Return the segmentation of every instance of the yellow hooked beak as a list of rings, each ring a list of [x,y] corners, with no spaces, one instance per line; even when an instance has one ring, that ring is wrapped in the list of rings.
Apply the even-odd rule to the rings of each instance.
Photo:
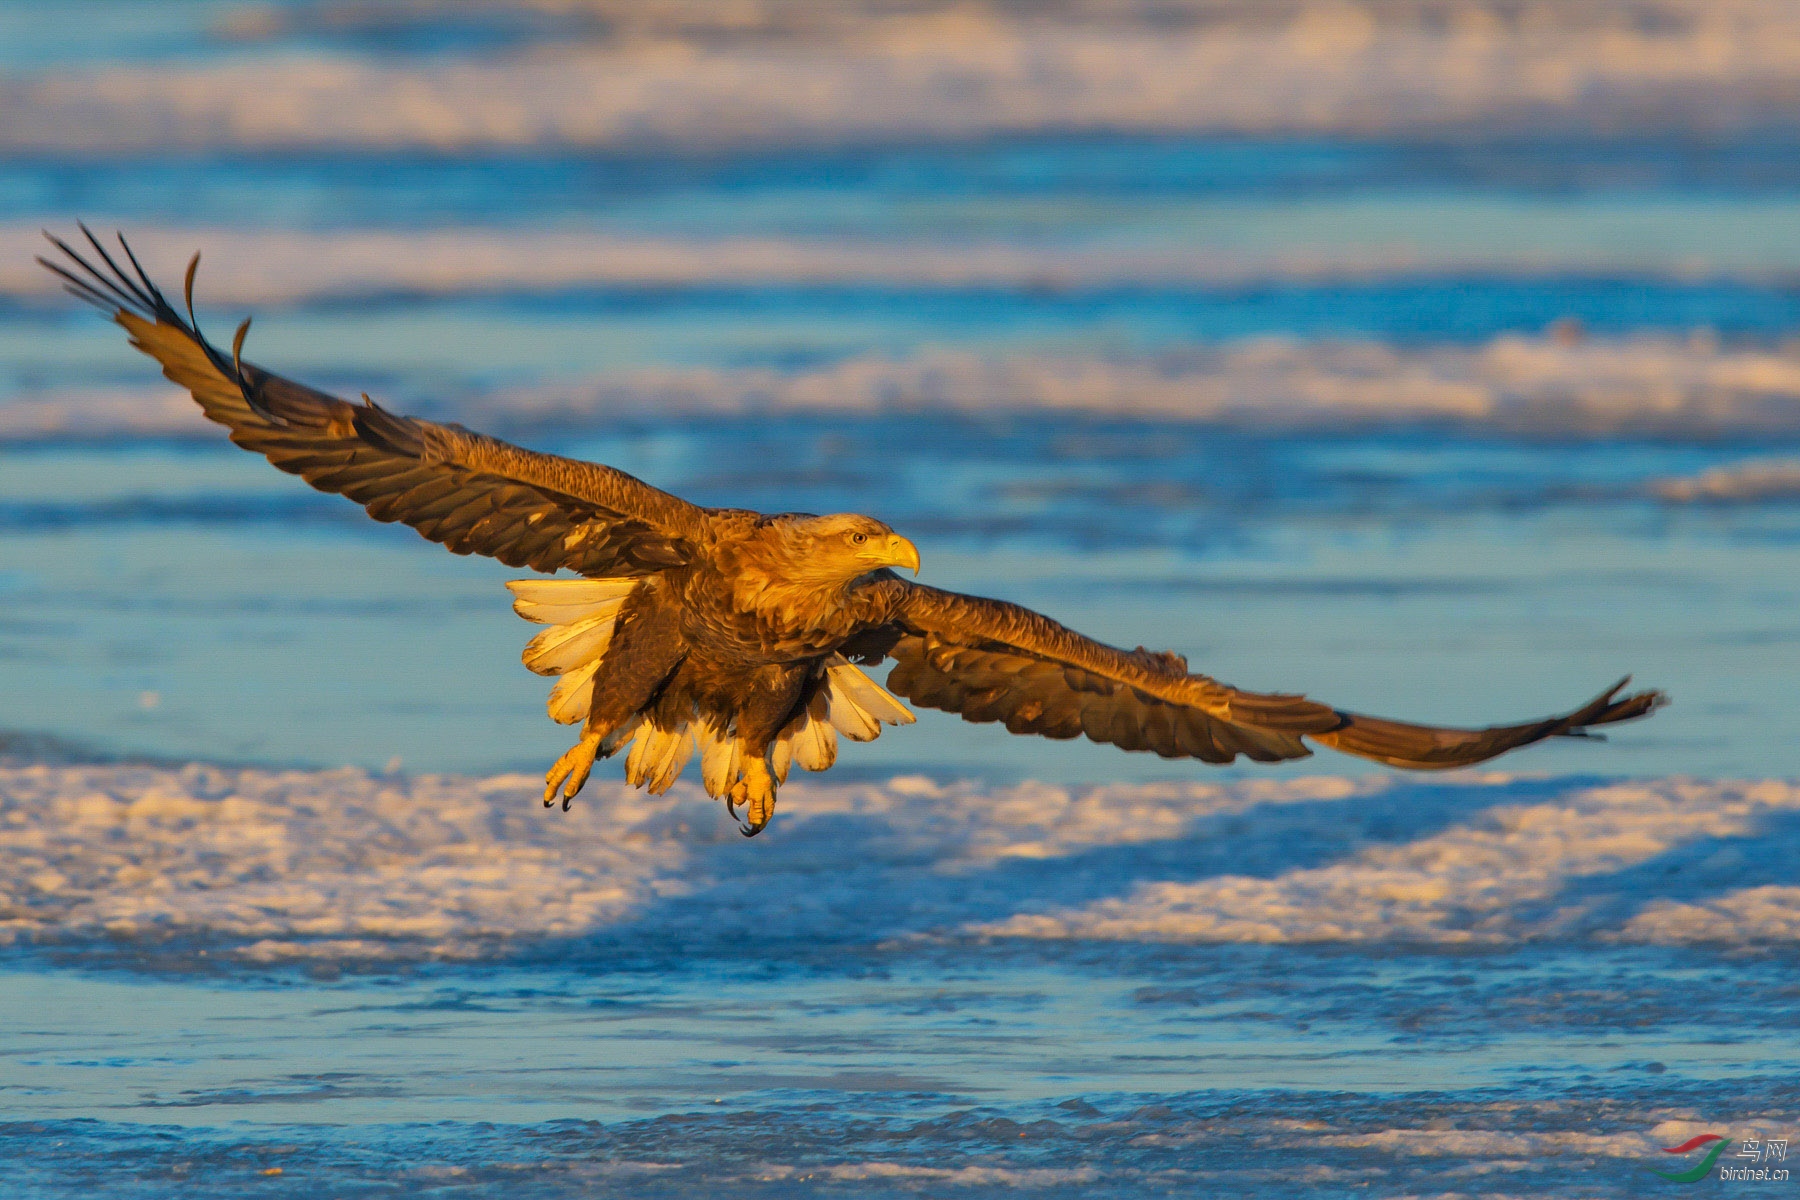
[[[912,542],[896,533],[881,539],[870,546],[858,557],[877,566],[907,568],[917,574],[920,568],[919,552]]]

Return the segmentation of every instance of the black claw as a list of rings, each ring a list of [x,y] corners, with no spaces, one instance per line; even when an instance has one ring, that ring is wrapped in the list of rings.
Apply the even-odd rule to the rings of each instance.
[[[551,807],[555,802],[554,796],[544,798],[543,802],[543,806],[547,808]]]
[[[569,812],[573,797],[573,796],[565,796],[562,801],[561,808],[564,813]]]

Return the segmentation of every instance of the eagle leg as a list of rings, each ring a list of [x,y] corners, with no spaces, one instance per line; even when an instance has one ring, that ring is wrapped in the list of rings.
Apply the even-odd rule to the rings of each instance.
[[[726,798],[727,808],[736,819],[736,805],[746,806],[745,823],[739,828],[744,837],[753,837],[764,829],[772,817],[776,803],[776,784],[765,755],[746,756],[742,767],[743,776],[731,789]]]
[[[583,737],[559,758],[547,773],[543,804],[548,807],[554,804],[559,788],[562,794],[562,809],[567,811],[573,798],[585,784],[601,748],[602,738],[598,733],[584,733]]]

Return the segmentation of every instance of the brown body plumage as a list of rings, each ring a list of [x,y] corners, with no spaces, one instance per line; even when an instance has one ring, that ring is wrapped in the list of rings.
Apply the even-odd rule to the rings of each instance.
[[[480,553],[546,573],[565,569],[582,578],[522,580],[511,585],[519,614],[549,627],[526,648],[527,667],[559,678],[548,703],[553,719],[582,726],[579,741],[546,775],[545,802],[569,804],[599,757],[624,752],[631,782],[665,791],[698,748],[706,790],[744,812],[746,834],[766,825],[791,762],[820,771],[834,760],[838,734],[862,741],[914,718],[888,691],[976,722],[1001,722],[1012,733],[1090,740],[1177,758],[1274,762],[1309,755],[1302,738],[1394,766],[1426,769],[1470,765],[1532,742],[1643,716],[1663,701],[1655,691],[1619,698],[1624,681],[1572,713],[1521,724],[1466,731],[1349,714],[1301,696],[1245,692],[1192,673],[1177,655],[1106,647],[1023,607],[909,584],[890,568],[919,566],[914,545],[870,516],[760,513],[695,506],[612,468],[531,452],[475,433],[337,399],[242,361],[243,325],[228,355],[204,340],[192,318],[193,261],[187,274],[187,319],[153,286],[120,239],[127,271],[88,233],[99,267],[53,237],[67,263],[44,262],[79,296],[102,307],[240,444],[317,487],[353,498],[380,521],[402,521],[457,553]],[[895,659],[885,690],[857,668]]]

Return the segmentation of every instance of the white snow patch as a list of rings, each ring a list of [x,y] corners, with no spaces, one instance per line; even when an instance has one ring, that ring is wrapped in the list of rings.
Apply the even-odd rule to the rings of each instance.
[[[600,781],[567,814],[542,808],[536,778],[380,777],[361,772],[36,764],[0,766],[0,941],[29,943],[214,946],[247,962],[484,956],[560,938],[880,939],[963,933],[1012,937],[1251,942],[1327,941],[1498,944],[1545,937],[1736,945],[1800,941],[1795,887],[1649,895],[1629,868],[1701,838],[1736,838],[1749,859],[1792,857],[1791,813],[1800,809],[1800,787],[1781,782],[1707,783],[1673,779],[1584,787],[1474,773],[1422,782],[1385,777],[1071,787],[1034,783],[998,788],[904,777],[887,786],[804,783],[785,787],[776,822],[754,842],[689,783],[662,799]],[[1171,880],[1170,862],[1202,864]],[[1266,878],[1241,874],[1248,862],[1268,867]]]
[[[1698,904],[1655,899],[1634,916],[1621,935],[1626,940],[1671,944],[1688,943],[1738,944],[1762,942],[1800,942],[1800,886],[1770,885],[1736,890]]]
[[[1710,469],[1693,476],[1657,480],[1650,486],[1653,493],[1664,499],[1681,502],[1744,502],[1800,496],[1800,459],[1782,458],[1778,459],[1756,459]]]
[[[692,844],[679,814],[662,805],[647,807],[623,788],[605,812],[594,806],[561,822],[538,820],[529,799],[542,785],[527,778],[387,780],[358,771],[290,772],[189,768],[30,766],[0,770],[0,840],[6,864],[0,879],[0,940],[103,936],[131,940],[187,935],[242,943],[239,953],[256,962],[298,957],[383,957],[398,945],[452,957],[477,953],[482,942],[524,934],[539,937],[578,933],[621,918],[675,877]]]
[[[722,147],[1083,129],[1159,132],[1432,129],[1484,120],[1512,128],[1649,126],[1702,130],[1784,119],[1800,65],[1800,12],[1766,0],[1664,0],[1652,6],[1602,2],[1533,6],[1522,19],[1511,5],[1379,6],[1341,0],[1294,5],[837,5],[832,18],[794,22],[789,5],[611,5],[606,22],[508,56],[410,61],[288,49],[223,62],[91,67],[0,78],[0,148],[62,152],[221,148],[577,145]],[[432,21],[432,5],[374,6],[381,13]],[[279,15],[263,34],[284,35]]]
[[[1725,431],[1789,432],[1800,428],[1800,353],[1789,350],[1722,348],[1713,340],[1646,336],[1566,344],[1556,338],[1507,336],[1479,345],[1406,348],[1375,342],[1306,342],[1277,338],[1187,347],[1152,356],[996,358],[938,351],[908,359],[857,358],[804,371],[686,369],[643,370],[584,381],[559,380],[497,393],[482,402],[511,416],[570,421],[618,411],[1066,412],[1183,421],[1227,422],[1262,428],[1440,422],[1467,426],[1577,434]]]
[[[1498,801],[1474,820],[1396,845],[1371,846],[1328,866],[1288,870],[1270,878],[1224,875],[1193,882],[1138,881],[1127,893],[1077,908],[1028,913],[972,927],[982,933],[1018,937],[1266,943],[1394,941],[1445,944],[1504,944],[1531,938],[1612,933],[1596,925],[1594,902],[1556,900],[1570,882],[1623,870],[1700,838],[1751,838],[1767,815],[1800,809],[1800,787],[1775,781],[1746,784],[1709,784],[1671,778],[1582,788],[1545,803],[1514,805]],[[1624,934],[1640,941],[1689,941],[1698,921],[1652,908],[1658,914]],[[1796,926],[1773,919],[1780,897],[1748,906],[1766,919],[1753,927],[1758,941],[1776,937]],[[1708,940],[1743,941],[1741,931]],[[1769,847],[1768,853],[1791,853],[1791,847]],[[1722,934],[1723,919],[1705,928]]]
[[[1379,1150],[1387,1154],[1423,1157],[1446,1157],[1473,1160],[1533,1160],[1547,1155],[1641,1159],[1658,1149],[1654,1136],[1637,1133],[1602,1135],[1565,1131],[1531,1133],[1485,1130],[1396,1129],[1364,1133],[1313,1135],[1308,1142],[1335,1147]]]
[[[949,413],[1046,412],[1233,424],[1273,429],[1439,422],[1477,428],[1586,435],[1629,433],[1792,433],[1800,430],[1800,352],[1766,349],[1725,349],[1705,341],[1650,336],[1564,345],[1552,339],[1506,336],[1483,345],[1406,348],[1379,343],[1309,342],[1271,339],[1192,347],[1142,357],[991,357],[935,351],[904,359],[861,357],[805,369],[648,368],[467,394],[439,408],[469,423],[583,426],[622,414]],[[68,391],[30,395],[0,403],[0,441],[51,440],[62,437],[214,436],[186,394],[157,385],[140,390]],[[1650,494],[1672,501],[1757,499],[1800,493],[1800,462],[1778,458],[1719,468],[1691,478],[1651,481]]]

